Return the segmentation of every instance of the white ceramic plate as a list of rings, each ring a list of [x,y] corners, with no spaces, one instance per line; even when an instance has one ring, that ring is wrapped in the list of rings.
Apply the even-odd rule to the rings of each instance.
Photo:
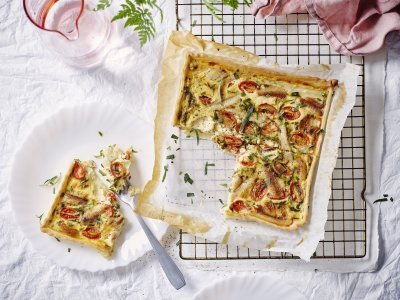
[[[15,156],[10,179],[9,192],[16,220],[29,240],[38,251],[60,265],[74,269],[92,271],[105,270],[126,265],[144,255],[151,247],[132,212],[125,204],[121,204],[123,213],[127,219],[127,223],[121,236],[116,246],[116,250],[111,259],[107,260],[94,250],[66,241],[59,242],[54,238],[41,232],[38,216],[44,213],[43,221],[55,198],[52,187],[39,186],[46,180],[61,172],[64,176],[73,158],[78,158],[82,160],[93,159],[93,154],[98,154],[100,149],[114,143],[123,148],[131,146],[139,152],[135,156],[135,162],[132,169],[132,184],[142,187],[151,178],[154,160],[153,128],[132,112],[113,105],[90,103],[72,107],[63,108],[34,128],[27,138],[21,145]],[[159,240],[164,234],[168,226],[163,222],[150,219],[145,220]],[[100,136],[99,131],[104,135]]]
[[[305,296],[303,295],[293,287],[284,283],[277,279],[263,275],[241,276],[234,276],[211,285],[194,296],[193,300],[207,300],[211,299],[226,300],[267,300],[281,300],[285,299],[289,300],[293,299],[300,300],[306,300]]]

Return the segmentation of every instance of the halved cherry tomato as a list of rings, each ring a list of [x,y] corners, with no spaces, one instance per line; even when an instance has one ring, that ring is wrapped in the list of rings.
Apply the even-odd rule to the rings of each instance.
[[[112,162],[110,165],[110,170],[113,176],[118,178],[123,176],[127,173],[126,172],[125,168],[122,163],[118,162]]]
[[[277,149],[279,147],[269,145],[267,144],[261,144],[259,145],[261,149],[265,150],[270,151]]]
[[[249,121],[245,126],[243,130],[244,133],[249,134],[256,134],[258,131],[258,127],[256,123]],[[235,126],[235,129],[238,134],[240,131],[241,123],[240,123]]]
[[[114,208],[111,206],[107,206],[106,210],[105,211],[107,215],[107,216],[112,217],[114,214]]]
[[[272,199],[273,200],[281,200],[286,199],[289,193],[283,187],[278,180],[277,175],[275,175],[273,171],[268,168],[266,171],[267,181],[269,178],[269,183],[267,187],[268,192],[267,193],[268,198]]]
[[[283,163],[279,162],[275,162],[272,166],[272,168],[274,171],[278,176],[285,175],[287,176],[290,175],[291,172],[290,171]]]
[[[325,104],[326,103],[320,103],[316,100],[311,98],[301,98],[300,101],[303,104],[311,107],[315,109],[320,109],[324,108]]]
[[[88,226],[82,233],[84,236],[90,239],[97,239],[101,237],[101,233],[98,229],[93,226]]]
[[[75,161],[73,169],[73,177],[80,180],[84,179],[86,176],[86,170],[84,166],[78,161]]]
[[[253,161],[248,161],[242,160],[240,163],[244,166],[252,166],[256,163]]]
[[[299,128],[304,131],[312,134],[313,133],[319,129],[321,124],[321,119],[320,117],[316,117],[311,115],[308,115],[302,119],[299,124]]]
[[[301,187],[298,182],[292,182],[290,186],[290,190],[293,200],[298,203],[302,203],[304,198],[303,191]]]
[[[62,223],[58,226],[60,226],[61,230],[71,236],[76,236],[78,234],[78,230],[75,229],[70,227],[67,225],[63,223]]]
[[[218,112],[218,115],[221,119],[223,124],[227,127],[233,129],[237,125],[237,121],[235,117],[231,112],[223,110],[222,110]]]
[[[79,218],[80,214],[80,213],[73,208],[69,207],[64,207],[66,208],[61,209],[60,214],[61,217],[67,220],[75,220]]]
[[[202,96],[199,97],[199,99],[201,102],[202,103],[205,105],[206,105],[210,104],[212,99],[210,97],[202,95]]]
[[[235,212],[239,212],[243,209],[248,207],[246,203],[242,200],[235,200],[231,205],[231,210],[232,208]]]
[[[109,191],[106,196],[106,199],[110,200],[110,202],[114,202],[118,200],[117,199],[115,193],[111,191]]]
[[[277,109],[273,106],[267,103],[263,103],[258,106],[258,112],[263,113],[269,114],[269,115],[273,116],[277,114]]]
[[[261,131],[263,134],[268,136],[271,135],[275,134],[278,130],[278,128],[277,124],[273,121],[269,121],[262,127]]]
[[[291,139],[297,146],[301,147],[305,147],[309,145],[310,143],[310,139],[308,135],[303,132],[297,131],[299,132],[295,132],[291,135]]]
[[[298,109],[294,111],[292,106],[286,106],[282,108],[283,111],[282,116],[287,119],[291,121],[294,120],[298,119],[301,115],[300,111]]]
[[[267,186],[265,180],[259,179],[258,179],[253,186],[251,190],[251,197],[254,201],[258,201],[262,199],[267,192]]]
[[[255,92],[258,88],[258,84],[256,82],[252,81],[242,81],[238,86],[241,91],[251,93]]]
[[[224,139],[226,146],[227,144],[227,149],[231,150],[236,153],[240,150],[239,149],[243,142],[241,139],[233,136],[225,136]]]

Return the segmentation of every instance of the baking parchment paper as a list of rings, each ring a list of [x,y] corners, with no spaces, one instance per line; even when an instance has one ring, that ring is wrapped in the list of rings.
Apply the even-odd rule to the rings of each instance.
[[[292,253],[307,261],[315,251],[319,241],[324,238],[324,228],[327,218],[327,209],[331,191],[331,178],[336,162],[341,132],[347,117],[355,103],[357,87],[357,78],[360,70],[359,66],[347,64],[298,66],[281,66],[269,63],[255,55],[238,48],[199,39],[187,32],[172,32],[165,51],[162,69],[162,75],[158,90],[158,103],[155,124],[155,162],[152,179],[146,186],[139,199],[136,211],[142,215],[162,220],[195,235],[200,236],[212,241],[256,249]],[[329,114],[319,162],[311,192],[309,219],[305,225],[294,231],[289,231],[255,223],[230,219],[226,220],[221,210],[228,198],[228,190],[234,167],[234,158],[220,150],[209,140],[199,139],[194,135],[187,138],[186,133],[172,126],[172,119],[183,78],[184,59],[187,52],[203,53],[228,58],[242,64],[263,66],[277,70],[329,79],[338,79],[339,85],[334,96]],[[187,180],[189,176],[193,181]]]

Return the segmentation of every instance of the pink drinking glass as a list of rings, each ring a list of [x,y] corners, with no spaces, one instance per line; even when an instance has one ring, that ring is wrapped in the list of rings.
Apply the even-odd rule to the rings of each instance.
[[[103,58],[109,47],[109,42],[112,31],[112,26],[109,17],[103,12],[94,12],[84,0],[23,0],[23,6],[28,19],[37,27],[41,30],[41,36],[48,45],[51,50],[59,54],[69,63],[74,65],[87,67],[98,64]]]

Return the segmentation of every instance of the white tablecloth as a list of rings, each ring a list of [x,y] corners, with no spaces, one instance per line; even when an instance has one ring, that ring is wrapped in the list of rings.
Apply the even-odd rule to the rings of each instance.
[[[158,68],[168,28],[174,28],[174,0],[163,4],[168,17],[159,29],[159,36],[151,43],[140,50],[136,36],[129,29],[124,31],[109,54],[103,67],[90,70],[69,67],[47,50],[38,40],[38,30],[29,23],[23,14],[21,1],[3,0],[0,5],[0,192],[0,299],[79,299],[83,298],[102,299],[124,298],[141,299],[186,299],[212,282],[234,275],[236,271],[203,271],[192,268],[182,269],[188,285],[178,292],[170,286],[153,254],[149,253],[140,260],[120,269],[97,273],[79,272],[59,267],[35,251],[15,223],[7,190],[13,154],[19,142],[24,139],[35,122],[50,114],[63,105],[87,101],[112,102],[123,103],[142,112],[146,116],[152,116],[155,108],[155,86],[146,85],[159,75]],[[379,272],[371,273],[340,274],[324,272],[265,272],[272,276],[289,282],[308,297],[318,299],[400,299],[400,236],[398,232],[400,224],[400,92],[400,33],[388,36],[388,59],[386,63],[385,146],[381,175],[381,194],[387,193],[394,198],[394,202],[386,202],[374,207],[379,210],[380,254]],[[169,251],[177,253],[178,249],[173,242],[169,242]],[[176,231],[170,231],[171,240],[176,239]],[[253,277],[255,272],[245,272]],[[152,96],[141,97],[148,94]]]

